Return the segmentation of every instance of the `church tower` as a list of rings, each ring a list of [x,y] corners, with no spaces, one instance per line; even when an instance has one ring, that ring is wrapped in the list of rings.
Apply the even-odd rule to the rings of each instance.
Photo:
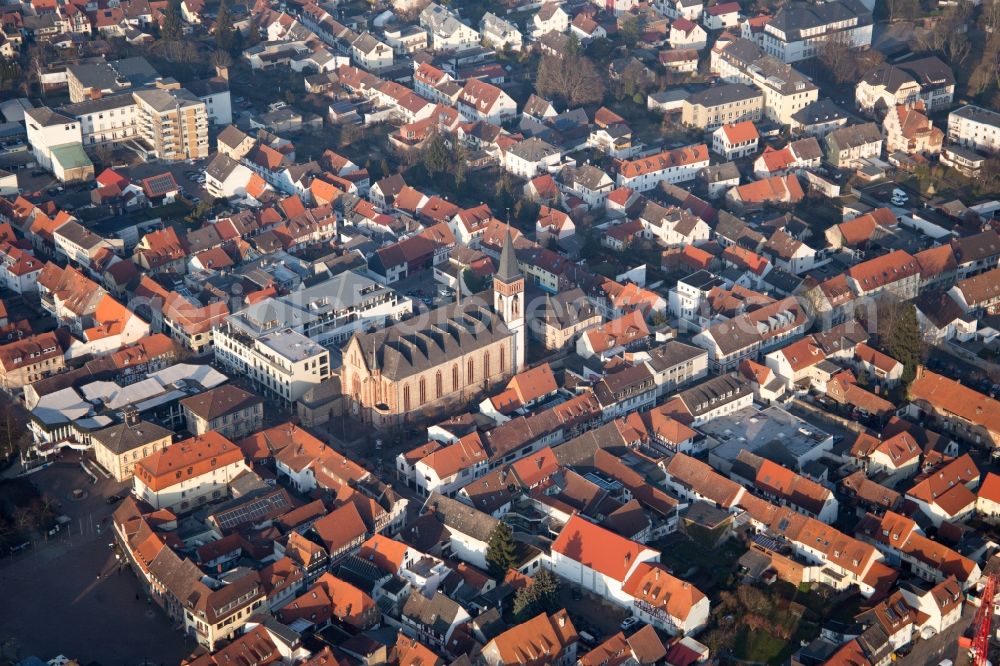
[[[524,278],[517,263],[510,231],[508,227],[500,257],[498,270],[493,280],[494,309],[502,317],[513,336],[513,374],[521,372],[525,364],[525,346],[526,342],[525,323],[525,287]]]

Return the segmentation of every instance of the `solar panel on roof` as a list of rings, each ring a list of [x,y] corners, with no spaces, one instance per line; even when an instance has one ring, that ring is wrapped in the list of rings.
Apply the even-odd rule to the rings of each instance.
[[[232,509],[218,513],[215,517],[217,522],[222,529],[231,529],[241,525],[258,521],[270,514],[273,510],[287,507],[287,502],[283,493],[277,493],[266,497],[261,498]]]
[[[160,194],[164,194],[177,188],[172,175],[168,173],[151,177],[146,179],[145,183],[151,194],[155,195]]]

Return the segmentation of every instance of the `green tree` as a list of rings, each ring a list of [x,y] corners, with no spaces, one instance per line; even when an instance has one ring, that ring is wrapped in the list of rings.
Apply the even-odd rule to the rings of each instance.
[[[422,152],[422,161],[425,168],[429,174],[433,177],[440,173],[446,173],[452,168],[452,155],[444,139],[439,133],[435,132],[427,140]]]
[[[21,68],[17,62],[4,58],[0,60],[0,84],[5,89],[9,88],[13,83],[22,79],[22,72]]]
[[[166,41],[179,41],[183,34],[182,19],[179,0],[170,0],[167,6],[161,28],[161,38]]]
[[[516,561],[516,545],[511,527],[506,522],[500,522],[492,532],[489,538],[486,559],[490,573],[496,578],[502,579]]]
[[[890,355],[904,365],[903,382],[908,385],[915,377],[916,367],[921,361],[924,349],[924,345],[914,305],[910,304],[903,307],[899,317],[892,323],[886,345]]]
[[[515,616],[519,621],[524,621],[538,614],[541,605],[539,595],[535,585],[527,585],[518,590],[515,595],[512,609]]]
[[[213,208],[213,204],[206,201],[201,201],[193,207],[185,219],[189,225],[197,226],[210,214]]]
[[[559,579],[549,570],[543,568],[534,577],[534,583],[531,587],[536,591],[535,595],[540,606],[547,612],[552,612],[560,607],[559,601],[560,583]]]
[[[228,52],[219,50],[213,52],[210,61],[213,68],[220,69],[228,69],[232,64],[232,58]]]
[[[504,171],[497,181],[495,188],[495,192],[494,211],[508,211],[514,204],[517,197],[515,184],[513,179],[508,172]]]
[[[456,141],[454,143],[451,166],[455,181],[456,190],[461,190],[466,183],[469,171],[468,160],[468,152],[464,146]]]
[[[629,14],[622,18],[619,28],[619,34],[624,45],[630,50],[634,48],[638,42],[640,35],[641,29],[638,17],[631,14]]]
[[[223,0],[219,7],[215,27],[215,39],[217,48],[221,51],[227,52],[231,52],[234,44],[234,31],[231,13],[228,9],[227,3]]]

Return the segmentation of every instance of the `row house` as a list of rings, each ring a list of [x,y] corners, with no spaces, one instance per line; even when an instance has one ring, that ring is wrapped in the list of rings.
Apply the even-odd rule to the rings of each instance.
[[[910,572],[920,578],[935,584],[954,579],[963,591],[975,587],[982,573],[979,565],[947,546],[925,536],[914,520],[892,511],[887,511],[882,515],[868,514],[857,524],[856,533],[859,538],[875,547],[884,555],[886,562],[895,567],[906,566]]]
[[[757,359],[763,353],[788,342],[804,333],[808,323],[806,314],[794,298],[778,301],[753,311],[713,325],[694,336],[691,341],[708,352],[710,369],[715,372],[734,372],[744,358]]]
[[[697,144],[691,146],[668,150],[650,156],[620,162],[618,166],[617,185],[638,192],[643,192],[655,188],[662,182],[679,183],[694,180],[699,170],[709,165],[709,152],[706,144]]]

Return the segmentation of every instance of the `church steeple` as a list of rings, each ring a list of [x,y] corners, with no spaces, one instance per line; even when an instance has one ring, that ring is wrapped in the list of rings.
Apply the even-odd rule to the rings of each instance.
[[[523,277],[516,258],[509,223],[508,223],[505,235],[503,247],[500,256],[498,269],[495,279],[498,279],[506,284],[510,284]]]
[[[497,271],[493,279],[494,309],[503,319],[512,335],[513,341],[512,356],[514,373],[520,372],[524,365],[525,355],[525,317],[524,313],[525,287],[524,277],[517,263],[510,227],[508,223]]]

